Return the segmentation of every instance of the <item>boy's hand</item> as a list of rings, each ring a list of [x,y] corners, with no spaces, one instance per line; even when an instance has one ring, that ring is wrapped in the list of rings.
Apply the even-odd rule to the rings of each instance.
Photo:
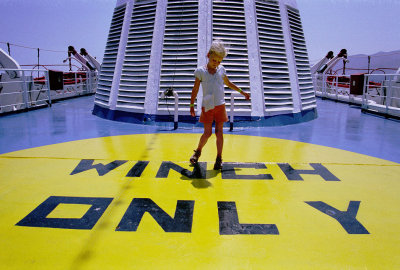
[[[246,100],[250,100],[250,94],[245,92],[243,92],[243,94]]]
[[[196,116],[194,107],[190,107],[190,113],[192,117],[195,117]]]

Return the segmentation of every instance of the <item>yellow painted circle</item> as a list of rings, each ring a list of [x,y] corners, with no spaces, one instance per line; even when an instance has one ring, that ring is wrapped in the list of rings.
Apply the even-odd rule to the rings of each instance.
[[[99,138],[52,145],[0,155],[0,263],[2,269],[258,269],[400,269],[400,164],[346,151],[293,141],[251,136],[225,135],[223,173],[212,170],[216,152],[215,137],[211,137],[200,158],[204,171],[194,175],[189,159],[198,142],[200,134],[147,134]],[[146,209],[164,210],[164,225],[160,225]],[[87,213],[93,214],[88,219],[94,222],[92,228],[81,228]],[[145,211],[134,231],[132,220],[141,211]],[[61,227],[51,225],[53,221],[63,223]],[[180,209],[180,218],[176,218],[175,212]]]

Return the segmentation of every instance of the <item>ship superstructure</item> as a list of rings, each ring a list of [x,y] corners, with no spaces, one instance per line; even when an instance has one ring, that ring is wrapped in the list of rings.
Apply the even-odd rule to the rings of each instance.
[[[94,114],[110,119],[137,122],[166,120],[174,109],[174,99],[166,99],[162,93],[169,89],[174,91],[179,96],[178,107],[179,121],[193,121],[189,114],[190,96],[194,81],[193,73],[196,67],[207,64],[207,51],[212,41],[218,38],[228,45],[229,53],[222,63],[226,69],[230,80],[243,89],[251,93],[251,102],[241,97],[235,98],[235,118],[245,120],[260,120],[268,122],[269,118],[281,115],[289,116],[297,122],[303,121],[303,116],[307,114],[307,120],[314,119],[316,115],[316,103],[310,70],[308,56],[299,11],[295,0],[229,0],[225,1],[159,0],[136,1],[132,0],[119,0],[114,11],[95,98]],[[196,103],[197,111],[201,111],[201,99],[202,95],[201,90]],[[226,103],[229,109],[231,91],[226,88]]]

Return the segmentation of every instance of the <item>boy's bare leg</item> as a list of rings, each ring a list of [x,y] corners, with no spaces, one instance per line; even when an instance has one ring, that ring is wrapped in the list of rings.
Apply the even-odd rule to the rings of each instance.
[[[216,141],[217,151],[217,157],[222,157],[223,146],[224,142],[223,133],[223,126],[224,122],[217,122],[215,126]]]
[[[198,145],[197,150],[201,151],[204,146],[207,142],[209,138],[212,134],[212,123],[204,123],[204,131],[201,137]]]
[[[190,159],[190,163],[194,165],[197,164],[198,160],[201,155],[201,153],[202,149],[207,142],[209,138],[212,134],[212,123],[204,123],[204,131],[201,137],[197,148],[194,152],[194,153]]]

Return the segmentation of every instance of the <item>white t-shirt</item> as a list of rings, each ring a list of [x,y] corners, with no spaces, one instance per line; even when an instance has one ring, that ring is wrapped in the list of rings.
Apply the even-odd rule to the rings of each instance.
[[[204,107],[206,112],[207,111],[212,109],[216,106],[221,105],[225,103],[224,96],[225,96],[224,91],[224,83],[223,79],[226,75],[225,68],[221,65],[219,65],[216,70],[215,74],[210,74],[208,71],[206,66],[200,67],[196,69],[194,73],[195,77],[201,81],[203,92],[202,107]]]

